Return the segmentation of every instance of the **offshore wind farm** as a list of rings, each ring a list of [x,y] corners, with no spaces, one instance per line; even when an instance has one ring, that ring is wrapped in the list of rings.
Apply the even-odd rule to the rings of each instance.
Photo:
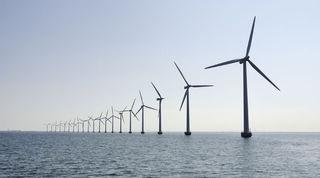
[[[247,80],[247,74],[246,61],[262,76],[276,88],[280,91],[280,89],[249,59],[249,54],[251,47],[253,36],[255,24],[256,17],[254,17],[249,38],[245,58],[235,59],[207,67],[204,69],[208,69],[216,67],[230,64],[235,63],[239,63],[243,65],[243,101],[244,105],[243,116],[244,114],[243,121],[243,132],[241,132],[241,137],[246,138],[251,138],[252,134],[249,128],[249,120],[248,103]],[[183,105],[186,99],[186,128],[185,135],[191,135],[190,126],[190,121],[189,98],[189,88],[196,88],[211,87],[214,85],[194,85],[189,84],[178,65],[174,62],[175,66],[179,72],[186,85],[184,88],[186,90],[183,96],[183,99],[179,110],[181,110]],[[122,133],[122,123],[124,123],[124,115],[123,117],[124,112],[129,112],[130,116],[130,126],[129,133],[132,133],[131,128],[131,113],[138,119],[137,115],[141,110],[141,134],[144,134],[144,110],[145,108],[153,110],[158,110],[154,108],[146,105],[145,106],[142,95],[139,89],[139,94],[141,101],[142,105],[135,114],[133,111],[133,107],[135,102],[135,99],[130,110],[126,110],[127,106],[122,110],[116,112],[120,115],[115,118],[119,119],[119,127],[120,125],[119,133]],[[160,98],[155,99],[159,101],[158,117],[159,119],[159,129],[158,134],[160,135],[162,134],[161,127],[161,105],[163,99],[155,85],[151,82],[152,87],[153,87]],[[101,118],[103,113],[101,113],[100,117],[92,120],[93,122],[92,127],[94,132],[95,125],[94,127],[95,120],[99,120],[99,134],[100,132],[100,123],[102,123]],[[48,133],[48,125],[51,125],[53,123],[48,123],[46,126],[46,130]],[[116,116],[113,115],[108,118],[105,119],[110,119]],[[77,122],[79,133],[79,121],[78,124]],[[53,131],[51,128],[51,132]],[[112,112],[113,114],[113,107]],[[90,127],[90,125],[87,126]],[[58,130],[61,131],[61,129]]]
[[[320,15],[318,1],[294,2],[290,1],[244,2],[228,1],[106,1],[9,1],[0,1],[0,109],[0,177],[319,177],[320,117],[319,107],[320,87],[317,77],[320,73],[319,33],[320,25],[316,22]]]

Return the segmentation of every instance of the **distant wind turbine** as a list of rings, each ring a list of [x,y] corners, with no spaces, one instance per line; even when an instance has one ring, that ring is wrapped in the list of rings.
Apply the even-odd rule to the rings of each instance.
[[[61,129],[62,124],[63,124],[61,120],[59,123],[59,132],[63,131]]]
[[[139,120],[135,113],[133,112],[133,108],[136,100],[135,98],[130,109],[128,110],[124,110],[124,112],[129,112],[129,134],[133,133],[132,132],[132,113],[136,119]]]
[[[81,121],[82,128],[82,132],[84,132],[84,126],[85,120],[79,119],[79,121]]]
[[[151,82],[152,85],[159,97],[158,99],[157,97],[157,100],[159,103],[158,115],[159,121],[159,129],[158,134],[161,135],[162,133],[162,126],[161,128],[162,124],[161,111],[162,111],[161,108],[162,100],[165,98],[163,98],[158,90],[155,85]]]
[[[64,132],[66,132],[66,128],[67,122],[66,120],[63,124],[64,130]]]
[[[108,118],[108,111],[107,109],[105,117],[102,119],[105,119],[104,125],[105,127],[105,133],[107,133],[107,122],[110,122],[111,124],[110,118]]]
[[[140,108],[136,113],[136,116],[141,110],[141,117],[142,125],[142,129],[141,134],[142,134],[146,133],[144,131],[144,109],[146,108],[154,110],[156,110],[156,109],[149,106],[145,105],[142,97],[141,91],[139,91],[139,93],[141,101],[142,104]]]
[[[87,121],[87,131],[89,134],[90,124],[91,126],[90,121],[91,119],[92,121],[92,117],[90,115],[86,121]]]
[[[54,126],[54,132],[57,132],[57,121],[55,121]]]
[[[46,126],[46,132],[49,132],[49,129],[50,123],[45,124]]]
[[[55,132],[59,132],[59,124],[57,120],[55,123]]]
[[[123,111],[124,112],[126,110],[127,106],[122,110],[120,111],[116,111],[118,112],[120,117],[118,118],[120,122],[120,128],[119,133],[122,133],[122,121],[124,123]]]
[[[71,123],[71,119],[68,123],[68,132],[70,132],[70,127],[72,124]]]
[[[249,54],[251,46],[254,29],[255,25],[255,21],[256,17],[254,17],[254,18],[249,39],[247,47],[246,54],[244,58],[236,59],[224,62],[214,65],[204,68],[207,69],[216,67],[230,64],[239,62],[239,63],[243,65],[243,95],[244,113],[243,111],[244,117],[244,129],[242,133],[241,131],[241,136],[245,138],[248,138],[252,136],[252,134],[249,127],[249,122],[248,103],[247,84],[247,68],[246,66],[247,62],[261,75],[277,89],[280,91],[280,90],[263,72],[248,58],[250,58]]]
[[[99,128],[98,133],[100,133],[101,123],[104,123],[100,120],[104,119],[102,117],[103,112],[102,112],[99,118],[95,119],[99,121],[98,123],[100,124],[98,124]]]
[[[80,130],[80,120],[77,116],[77,131],[79,134]]]
[[[95,131],[95,120],[99,120],[102,116],[103,113],[101,113],[100,116],[94,119],[92,119],[93,125],[93,134]]]
[[[190,128],[190,122],[189,105],[189,89],[192,88],[208,87],[212,87],[214,85],[190,85],[185,78],[182,72],[176,63],[174,62],[175,65],[182,77],[186,84],[187,85],[183,88],[186,90],[181,104],[180,109],[180,111],[184,103],[185,99],[187,99],[186,108],[186,130],[185,135],[191,135]]]
[[[112,129],[111,133],[114,133],[114,118],[118,118],[118,119],[120,118],[114,115],[113,107],[111,107],[112,113],[112,114],[109,119],[111,118],[112,124]]]
[[[74,132],[74,128],[76,125],[76,119],[74,119],[72,123],[72,132]]]

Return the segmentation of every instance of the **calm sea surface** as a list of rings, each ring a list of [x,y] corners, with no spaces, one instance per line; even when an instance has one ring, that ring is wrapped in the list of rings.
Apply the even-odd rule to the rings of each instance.
[[[136,133],[130,135],[126,133],[106,133],[62,133],[28,132],[0,132],[0,177],[12,176],[35,177],[106,177],[110,176],[133,177],[249,177],[320,177],[320,133],[255,133],[251,139],[242,139],[239,133],[194,133],[188,137],[180,133],[166,133],[160,136],[150,132],[144,135]]]

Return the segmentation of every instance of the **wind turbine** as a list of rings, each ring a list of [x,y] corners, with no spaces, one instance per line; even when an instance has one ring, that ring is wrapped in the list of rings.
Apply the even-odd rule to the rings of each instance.
[[[122,121],[124,123],[123,111],[124,112],[126,110],[127,106],[121,111],[117,111],[119,114],[120,118],[118,118],[120,122],[120,129],[119,133],[122,133]]]
[[[100,116],[100,117],[98,117],[94,119],[92,119],[93,125],[93,134],[95,131],[95,120],[99,120],[99,118],[101,118],[102,114],[102,112]]]
[[[55,126],[55,132],[59,132],[59,123],[60,122],[56,121]]]
[[[72,132],[74,132],[74,126],[76,126],[76,119],[74,119],[72,125]]]
[[[100,133],[100,128],[101,122],[104,123],[101,121],[103,112],[102,112],[100,116],[101,117],[99,117],[94,120],[98,120],[99,122],[98,121],[99,125],[99,128],[98,133]]]
[[[68,123],[68,132],[70,132],[70,127],[72,124],[71,123],[71,119]]]
[[[80,130],[80,121],[78,117],[77,118],[77,131],[79,134]]]
[[[136,119],[139,120],[135,113],[134,114],[133,109],[135,102],[136,99],[134,99],[133,103],[130,109],[129,110],[125,110],[122,112],[129,112],[129,134],[133,133],[132,132],[132,123],[131,125],[132,117],[132,113]]]
[[[82,132],[84,132],[84,124],[85,120],[79,119],[79,121],[83,123],[81,123],[82,125]]]
[[[89,116],[87,120],[86,121],[88,122],[87,127],[87,132],[89,133],[90,124],[90,120],[93,118]]]
[[[48,123],[43,125],[46,125],[46,132],[49,132],[49,128],[48,130],[50,123]]]
[[[105,117],[101,119],[105,119],[105,124],[104,122],[105,128],[105,133],[107,133],[107,122],[110,122],[111,124],[110,118],[108,118],[108,111],[107,109]]]
[[[66,120],[63,124],[64,130],[64,132],[66,132],[66,128],[67,122]]]
[[[247,68],[246,66],[247,62],[261,75],[277,89],[280,91],[280,90],[263,72],[248,58],[250,58],[249,54],[251,46],[254,29],[255,25],[255,21],[256,17],[254,17],[254,18],[249,39],[248,43],[245,57],[224,62],[214,65],[204,68],[207,69],[225,65],[239,62],[239,63],[243,65],[243,95],[244,113],[243,111],[244,117],[244,129],[242,133],[241,131],[241,136],[245,138],[248,138],[252,136],[252,134],[249,128],[249,121],[248,104],[247,77]]]
[[[158,99],[157,97],[157,100],[159,103],[158,115],[159,119],[159,129],[158,134],[160,135],[162,134],[162,130],[161,125],[162,125],[161,120],[162,122],[161,118],[162,120],[161,115],[161,108],[162,100],[165,98],[163,98],[158,90],[152,82],[151,83],[152,85],[159,97]]]
[[[55,121],[54,126],[54,132],[57,132],[57,121]]]
[[[151,107],[144,104],[141,92],[139,89],[139,93],[142,104],[140,108],[136,113],[136,116],[141,110],[142,114],[141,112],[142,120],[142,129],[141,134],[142,134],[146,133],[144,131],[144,109],[146,108],[154,110],[156,110],[156,109]]]
[[[61,132],[61,125],[63,124],[61,120],[59,123],[59,132]]]
[[[186,84],[187,85],[183,88],[186,90],[181,104],[180,109],[180,111],[184,103],[185,99],[187,99],[186,108],[186,130],[185,135],[191,135],[190,128],[190,122],[189,105],[189,89],[192,88],[208,87],[212,87],[214,85],[190,85],[185,78],[182,72],[176,63],[174,62],[175,65],[182,77]]]
[[[111,118],[112,120],[112,129],[111,133],[114,133],[114,118],[118,118],[118,119],[120,118],[114,115],[113,107],[111,107],[112,111],[112,114],[109,119]]]

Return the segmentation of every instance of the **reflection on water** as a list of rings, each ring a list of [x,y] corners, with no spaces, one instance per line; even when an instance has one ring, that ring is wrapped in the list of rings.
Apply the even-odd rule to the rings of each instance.
[[[251,139],[242,139],[239,133],[195,133],[188,137],[180,133],[167,133],[160,135],[153,133],[142,135],[137,133],[130,135],[126,133],[121,134],[117,133],[98,134],[86,133],[77,134],[67,133],[6,132],[0,132],[0,177],[7,176],[23,176],[42,177],[46,176],[63,177],[112,176],[151,176],[155,177],[166,176],[194,176],[201,177],[205,176],[254,177],[284,176],[289,177],[313,177],[320,176],[320,134],[294,133],[255,133]]]

